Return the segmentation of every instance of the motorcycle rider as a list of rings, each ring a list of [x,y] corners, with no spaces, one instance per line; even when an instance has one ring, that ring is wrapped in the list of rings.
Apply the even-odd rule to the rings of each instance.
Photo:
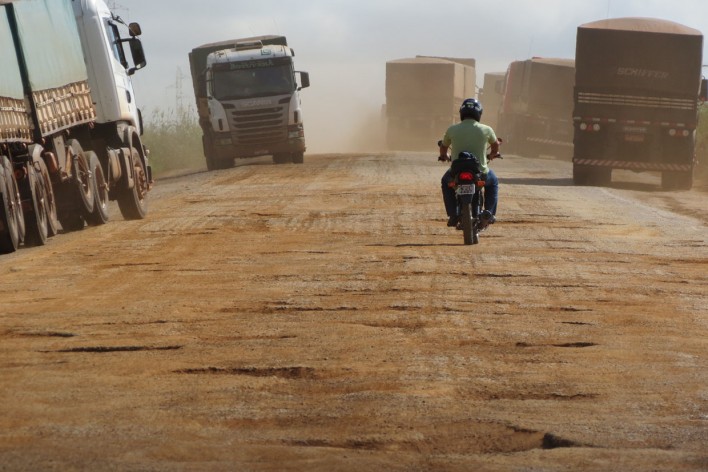
[[[488,165],[488,161],[500,156],[499,151],[500,141],[491,127],[480,123],[483,110],[483,106],[477,99],[469,98],[463,101],[459,110],[461,122],[449,127],[439,145],[440,152],[438,160],[443,161],[449,161],[448,151],[450,147],[452,159],[457,159],[460,153],[466,151],[477,157],[481,165],[481,170],[487,174],[485,186],[485,210],[481,216],[489,224],[494,224],[497,205],[498,191],[498,178]],[[444,203],[448,218],[447,226],[452,227],[456,226],[458,221],[456,197],[455,192],[451,185],[454,178],[449,168],[443,176],[441,182]],[[491,151],[488,157],[487,151],[488,147]]]

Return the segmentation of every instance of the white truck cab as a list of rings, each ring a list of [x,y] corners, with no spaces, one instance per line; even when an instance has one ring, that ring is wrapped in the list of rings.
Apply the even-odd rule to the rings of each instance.
[[[98,123],[128,122],[137,127],[142,135],[142,125],[130,76],[137,70],[145,66],[145,57],[140,42],[134,37],[140,34],[140,28],[135,22],[129,26],[111,12],[103,0],[73,0],[74,11],[81,41],[84,46],[89,83],[96,109]],[[124,46],[125,42],[129,44],[134,66],[130,67]]]
[[[203,82],[203,90],[196,88],[200,122],[204,132],[204,147],[208,169],[232,167],[234,159],[270,155],[276,163],[294,162],[302,164],[305,148],[303,117],[300,98],[300,90],[309,86],[309,74],[294,70],[293,51],[287,45],[284,37],[263,37],[264,39],[275,38],[273,43],[257,39],[235,40],[231,47],[208,45],[195,49],[190,57],[197,85]]]

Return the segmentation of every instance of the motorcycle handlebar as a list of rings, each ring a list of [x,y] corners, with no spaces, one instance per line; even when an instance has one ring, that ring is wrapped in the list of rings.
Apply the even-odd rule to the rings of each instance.
[[[491,161],[495,159],[503,159],[503,157],[501,153],[497,152],[495,155],[491,155],[491,154],[487,156],[488,160]],[[439,155],[438,157],[438,161],[446,162],[451,161],[451,160],[450,156],[445,156]],[[437,144],[440,149],[443,145],[442,140],[438,140]],[[497,138],[500,145],[503,141],[502,138]]]

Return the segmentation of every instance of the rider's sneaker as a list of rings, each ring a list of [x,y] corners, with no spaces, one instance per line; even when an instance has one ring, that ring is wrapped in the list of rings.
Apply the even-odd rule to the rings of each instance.
[[[447,225],[449,227],[456,227],[458,223],[459,219],[459,217],[455,215],[448,218]]]

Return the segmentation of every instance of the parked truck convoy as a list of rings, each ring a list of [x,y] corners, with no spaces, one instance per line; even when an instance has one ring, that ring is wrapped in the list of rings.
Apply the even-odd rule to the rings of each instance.
[[[300,95],[300,90],[310,86],[309,73],[294,70],[293,52],[284,36],[270,35],[237,39],[206,44],[193,49],[189,55],[190,66],[199,120],[203,133],[203,149],[208,169],[213,170],[233,167],[234,159],[271,155],[275,163],[303,163],[306,147]],[[299,74],[300,84],[296,81]]]
[[[147,210],[146,196],[151,182],[148,152],[141,140],[142,125],[130,76],[145,65],[145,58],[139,36],[141,32],[138,24],[125,25],[122,20],[113,14],[102,0],[0,0],[0,7],[0,179],[0,253],[14,252],[23,241],[27,245],[42,245],[58,231],[57,220],[65,231],[82,229],[85,224],[104,224],[108,219],[108,202],[116,199],[123,217],[130,219],[144,218]],[[126,44],[132,61],[129,65]]]
[[[573,178],[577,185],[595,184],[604,186],[610,182],[613,169],[661,172],[663,188],[690,189],[693,181],[695,139],[698,116],[699,95],[705,99],[705,80],[701,81],[703,37],[700,31],[669,21],[643,18],[618,18],[584,24],[577,28],[575,105],[573,113],[574,137]]]
[[[570,158],[572,153],[573,137],[572,109],[573,105],[573,90],[575,78],[574,60],[570,59],[548,58],[533,58],[526,60],[512,62],[509,66],[505,78],[503,99],[499,116],[498,135],[503,137],[506,151],[532,157],[547,155]]]
[[[475,97],[476,73],[474,59],[418,56],[417,57],[393,60],[386,63],[385,109],[387,144],[391,150],[427,150],[439,140],[450,125],[459,121],[459,106],[465,98]]]

